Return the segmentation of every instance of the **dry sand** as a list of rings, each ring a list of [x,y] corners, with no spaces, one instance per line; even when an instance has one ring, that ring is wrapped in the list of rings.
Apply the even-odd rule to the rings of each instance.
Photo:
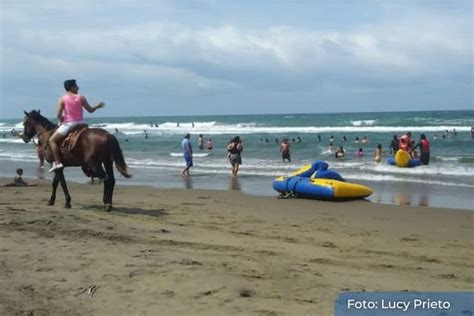
[[[60,190],[56,207],[45,206],[50,194],[49,184],[45,183],[37,187],[0,189],[0,315],[332,315],[334,299],[341,291],[472,290],[474,278],[473,250],[474,239],[473,212],[456,210],[391,206],[360,201],[343,203],[247,196],[232,191],[162,190],[146,187],[116,187],[114,211],[109,213],[102,212],[100,185],[70,184],[73,209],[63,209],[64,197]]]

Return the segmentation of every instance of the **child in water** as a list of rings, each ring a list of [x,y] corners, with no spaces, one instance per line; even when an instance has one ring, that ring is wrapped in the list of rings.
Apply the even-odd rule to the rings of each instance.
[[[359,148],[358,152],[356,153],[356,157],[361,158],[364,156],[364,153],[362,148]]]

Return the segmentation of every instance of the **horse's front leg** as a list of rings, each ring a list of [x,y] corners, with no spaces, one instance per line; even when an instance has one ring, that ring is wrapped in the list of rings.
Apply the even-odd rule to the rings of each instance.
[[[55,172],[55,173],[52,184],[52,194],[48,202],[48,205],[54,205],[56,197],[56,192],[59,181],[59,177],[57,172]]]
[[[61,184],[63,191],[65,195],[65,200],[66,200],[64,208],[71,208],[71,197],[69,193],[68,189],[64,175],[64,169],[60,169],[56,171],[57,176],[58,174],[60,184]]]

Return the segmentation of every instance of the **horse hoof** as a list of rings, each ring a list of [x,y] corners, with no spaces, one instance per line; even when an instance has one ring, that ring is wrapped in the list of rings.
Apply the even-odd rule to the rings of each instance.
[[[53,206],[55,202],[51,200],[49,200],[47,204],[49,206]]]
[[[64,207],[65,208],[70,209],[71,208],[71,204],[70,203],[66,203]]]
[[[110,212],[112,209],[112,204],[106,204],[104,205],[104,209],[106,212]]]

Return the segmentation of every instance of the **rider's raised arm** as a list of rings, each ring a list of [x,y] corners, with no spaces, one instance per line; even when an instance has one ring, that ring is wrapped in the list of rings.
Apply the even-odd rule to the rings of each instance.
[[[57,117],[60,122],[64,121],[63,120],[63,112],[65,104],[64,103],[63,97],[61,97],[58,99],[57,108]]]
[[[93,113],[94,112],[98,109],[103,107],[105,105],[104,102],[101,102],[99,103],[95,106],[94,107],[90,105],[84,96],[81,96],[82,105],[89,113]]]

